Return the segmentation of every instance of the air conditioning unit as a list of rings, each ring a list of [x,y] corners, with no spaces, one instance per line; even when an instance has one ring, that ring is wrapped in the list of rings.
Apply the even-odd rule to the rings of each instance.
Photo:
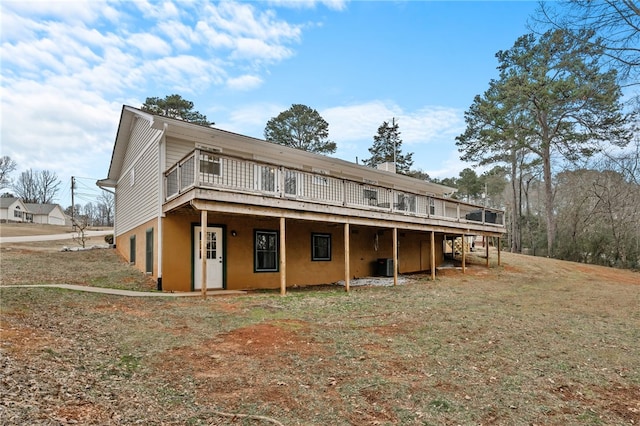
[[[376,263],[376,272],[377,276],[390,277],[394,276],[394,264],[393,259],[379,258]]]

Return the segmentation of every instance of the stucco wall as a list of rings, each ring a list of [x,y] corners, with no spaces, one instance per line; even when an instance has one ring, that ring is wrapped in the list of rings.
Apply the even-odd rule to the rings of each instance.
[[[116,237],[116,250],[126,261],[131,262],[131,258],[130,245],[131,237],[135,235],[136,239],[135,250],[135,262],[132,266],[146,274],[146,239],[148,230],[153,230],[153,266],[151,276],[156,280],[158,276],[158,264],[157,260],[158,250],[158,239],[157,220],[154,219]]]
[[[344,225],[288,220],[286,224],[286,236],[287,286],[332,283],[344,279]],[[254,272],[254,230],[279,231],[279,219],[224,215],[209,213],[209,226],[221,226],[224,233],[225,277],[227,289],[245,289],[278,288],[280,284],[280,272]],[[193,239],[193,226],[200,224],[200,215],[169,215],[163,219],[163,290],[168,291],[192,291]],[[392,230],[366,227],[351,227],[350,244],[350,267],[351,277],[373,276],[376,272],[376,259],[392,257]],[[430,269],[430,233],[411,233],[399,230],[399,267],[401,274]],[[311,256],[311,233],[331,234],[331,261],[312,261]],[[436,262],[442,261],[442,237],[436,234]],[[144,238],[144,227],[140,238]],[[128,245],[128,237],[123,244]]]

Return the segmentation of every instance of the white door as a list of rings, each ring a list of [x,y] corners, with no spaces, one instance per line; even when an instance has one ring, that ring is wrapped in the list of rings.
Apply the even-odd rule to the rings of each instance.
[[[206,256],[206,267],[207,289],[218,289],[223,288],[223,267],[224,263],[223,254],[223,235],[222,228],[216,227],[207,227],[207,233]],[[202,257],[201,248],[201,227],[197,226],[194,229],[194,262],[193,266],[194,270],[194,289],[202,289],[202,266],[201,261]]]

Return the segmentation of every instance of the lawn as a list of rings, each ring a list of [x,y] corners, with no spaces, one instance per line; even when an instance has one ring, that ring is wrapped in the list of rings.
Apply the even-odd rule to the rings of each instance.
[[[290,291],[285,298],[272,291],[213,298],[131,298],[39,288],[2,288],[0,418],[2,424],[30,424],[261,425],[271,424],[294,425],[640,425],[640,277],[638,273],[503,253],[503,265],[485,269],[481,258],[464,275],[456,270],[439,274],[434,283],[425,277],[397,287],[355,287],[349,295],[340,286]],[[76,282],[149,289],[148,282],[108,249],[74,254],[23,248],[1,251],[3,285],[67,281],[84,270]],[[24,273],[30,263],[36,271]]]

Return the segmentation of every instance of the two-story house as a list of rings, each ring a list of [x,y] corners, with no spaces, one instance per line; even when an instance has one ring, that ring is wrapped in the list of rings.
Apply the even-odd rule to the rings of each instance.
[[[115,236],[117,251],[137,267],[157,279],[158,287],[166,291],[280,288],[283,295],[287,287],[333,283],[344,279],[347,289],[351,278],[369,276],[380,272],[380,262],[389,275],[428,271],[434,276],[436,267],[444,260],[445,239],[475,235],[500,236],[504,229],[504,213],[447,198],[453,189],[387,171],[374,169],[342,160],[299,150],[230,132],[152,114],[124,105],[115,141],[108,177],[98,182],[99,187],[115,191]]]

